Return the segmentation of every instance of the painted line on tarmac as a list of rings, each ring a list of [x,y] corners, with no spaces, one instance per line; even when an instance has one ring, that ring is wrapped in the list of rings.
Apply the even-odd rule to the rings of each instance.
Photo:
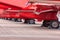
[[[60,36],[56,36],[44,35],[0,35],[0,37],[24,37],[31,38],[29,37],[36,38],[60,38]]]

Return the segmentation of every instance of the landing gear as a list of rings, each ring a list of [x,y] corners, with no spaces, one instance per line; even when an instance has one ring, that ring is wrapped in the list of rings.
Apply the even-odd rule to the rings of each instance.
[[[12,18],[8,19],[11,20],[12,20]]]
[[[22,22],[22,20],[20,19],[16,19],[17,22]]]
[[[59,22],[57,21],[51,21],[49,26],[48,27],[48,28],[57,29],[59,28]]]
[[[8,20],[12,20],[12,18],[7,18]]]
[[[35,24],[35,20],[31,19],[25,19],[24,23],[29,24]]]
[[[22,20],[21,19],[13,18],[12,17],[12,21],[18,22],[22,22]]]
[[[25,23],[27,24],[28,22],[29,21],[25,19],[24,22]]]
[[[35,20],[29,20],[28,23],[31,24],[35,24]]]
[[[58,29],[59,27],[59,22],[57,21],[44,21],[43,24],[44,27],[48,27],[50,29]]]
[[[51,21],[47,21],[45,20],[44,19],[43,24],[42,26],[47,27],[49,26],[50,22]]]
[[[12,21],[15,21],[15,18],[12,18]]]
[[[8,20],[8,18],[5,18],[5,20]]]

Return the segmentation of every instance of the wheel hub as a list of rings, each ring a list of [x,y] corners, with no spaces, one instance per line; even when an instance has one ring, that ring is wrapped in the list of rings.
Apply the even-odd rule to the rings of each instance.
[[[58,23],[57,22],[53,22],[52,25],[53,27],[57,27],[58,25]]]

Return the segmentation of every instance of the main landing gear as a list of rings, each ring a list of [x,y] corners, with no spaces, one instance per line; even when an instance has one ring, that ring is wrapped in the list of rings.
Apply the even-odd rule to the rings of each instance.
[[[59,22],[56,20],[48,21],[44,20],[43,25],[44,27],[48,27],[50,29],[58,29],[59,27]]]
[[[35,24],[35,20],[33,19],[25,19],[24,23],[29,24]]]

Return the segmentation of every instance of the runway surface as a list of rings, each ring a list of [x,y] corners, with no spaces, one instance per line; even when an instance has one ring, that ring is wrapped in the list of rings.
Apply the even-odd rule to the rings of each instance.
[[[60,29],[51,29],[39,27],[41,26],[41,23],[31,24],[25,24],[21,22],[16,22],[2,19],[0,19],[0,40],[60,40]]]

